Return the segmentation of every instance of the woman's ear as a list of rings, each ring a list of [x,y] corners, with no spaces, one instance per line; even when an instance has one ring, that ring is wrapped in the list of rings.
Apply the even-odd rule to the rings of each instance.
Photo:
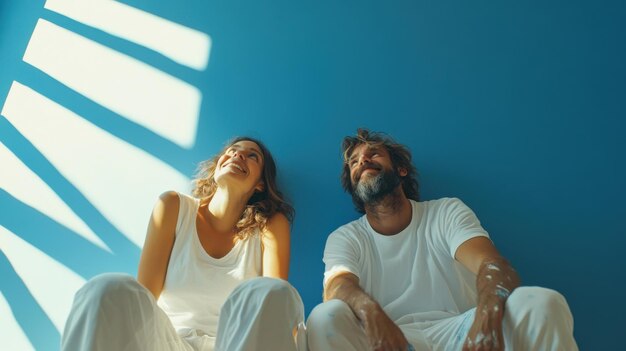
[[[258,181],[260,182],[256,185],[255,190],[255,192],[263,192],[265,189],[265,185],[263,181]]]

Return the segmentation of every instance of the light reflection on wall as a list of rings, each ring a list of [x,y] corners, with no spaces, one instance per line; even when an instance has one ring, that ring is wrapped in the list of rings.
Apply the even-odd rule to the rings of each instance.
[[[110,252],[112,251],[59,196],[52,188],[48,185],[34,172],[30,169],[4,145],[0,142],[0,163],[6,171],[0,173],[0,184],[2,184],[2,188],[18,200],[46,215],[57,222],[96,245]]]
[[[146,220],[149,216],[152,204],[161,192],[169,187],[184,191],[190,181],[186,177],[159,159],[97,127],[78,115],[20,83],[14,82],[10,90],[2,113],[16,129],[32,143],[55,167],[68,180],[121,232],[137,246],[142,247],[145,232]]]
[[[142,247],[147,222],[152,205],[161,192],[168,189],[188,191],[190,179],[151,153],[95,125],[82,116],[39,92],[36,80],[26,85],[14,80],[0,113],[74,189],[135,247]],[[202,96],[196,87],[133,57],[110,48],[44,19],[39,19],[25,52],[24,61],[57,81],[59,90],[71,89],[99,105],[181,147],[181,152],[194,146]],[[47,0],[45,8],[157,52],[177,63],[198,70],[204,70],[208,63],[211,45],[210,37],[198,31],[114,1],[83,2]],[[5,277],[22,282],[34,300],[29,302],[39,306],[60,338],[74,293],[89,277],[83,276],[61,256],[48,253],[31,237],[20,235],[19,227],[6,227],[0,223],[0,245],[2,257],[8,266],[2,271],[15,276]],[[0,194],[29,208],[39,217],[31,220],[46,223],[51,220],[75,234],[88,245],[109,255],[99,256],[115,259],[116,247],[109,242],[110,235],[99,233],[65,197],[43,174],[9,144],[0,142]],[[38,331],[29,329],[28,318],[16,304],[24,301],[15,299],[16,291],[3,284],[0,296],[0,329],[11,336],[0,341],[0,349],[32,350],[43,345],[55,350],[59,345],[37,339]],[[40,235],[56,235],[50,231]]]
[[[184,147],[188,148],[193,147],[201,100],[201,91],[185,82],[140,61],[83,37],[43,19],[39,19],[24,55],[24,61],[39,69],[80,94],[122,116]]]
[[[85,24],[151,49],[162,54],[176,62],[197,70],[203,70],[207,68],[211,46],[211,38],[206,34],[198,31],[115,1],[93,1],[87,2],[80,0],[47,0],[44,7],[51,10]]]
[[[22,350],[26,351],[31,350],[35,350],[34,346],[30,342],[28,338],[24,333],[22,329],[17,322],[9,304],[4,295],[0,291],[0,315],[3,319],[0,319],[3,332],[3,344],[11,347],[16,350]]]
[[[0,243],[6,256],[37,302],[43,309],[58,331],[62,331],[67,316],[67,312],[71,306],[73,295],[67,292],[75,292],[86,280],[75,273],[37,248],[23,240],[18,236],[0,225]]]

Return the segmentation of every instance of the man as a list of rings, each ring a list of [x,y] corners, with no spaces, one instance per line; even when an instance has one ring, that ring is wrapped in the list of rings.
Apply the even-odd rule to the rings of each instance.
[[[307,322],[309,347],[311,351],[348,350],[498,350],[578,350],[573,335],[573,319],[565,299],[557,291],[536,287],[520,287],[518,274],[499,253],[473,212],[458,199],[448,198],[418,203],[418,185],[409,150],[385,135],[359,128],[356,137],[346,137],[343,142],[344,162],[342,185],[350,193],[356,207],[364,216],[335,230],[327,240],[325,251],[324,302],[312,311]]]

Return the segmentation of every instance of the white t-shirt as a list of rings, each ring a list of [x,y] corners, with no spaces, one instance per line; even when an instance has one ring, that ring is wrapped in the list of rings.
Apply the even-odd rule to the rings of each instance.
[[[228,254],[218,259],[211,256],[205,251],[200,242],[196,228],[196,218],[200,200],[179,193],[180,205],[176,229],[176,235],[167,270],[164,287],[157,303],[165,311],[178,333],[183,336],[208,336],[212,338],[216,336],[220,310],[226,299],[241,281],[262,275],[262,260],[261,239],[258,233],[243,241],[238,241]]]
[[[445,198],[437,200],[420,202],[411,201],[412,209],[411,223],[402,232],[389,236],[376,233],[364,216],[335,230],[327,239],[324,255],[326,267],[324,278],[324,286],[329,278],[340,272],[351,272],[359,278],[361,287],[381,305],[390,318],[398,324],[435,320],[461,313],[475,306],[476,300],[475,275],[454,259],[457,248],[468,239],[479,236],[489,237],[472,210],[467,207],[461,200],[454,198]]]

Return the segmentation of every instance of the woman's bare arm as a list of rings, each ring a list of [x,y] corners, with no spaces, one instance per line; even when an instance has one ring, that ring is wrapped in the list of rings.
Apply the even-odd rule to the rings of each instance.
[[[154,207],[149,223],[146,237],[140,259],[137,280],[145,287],[158,299],[162,291],[164,284],[171,251],[174,243],[180,200],[176,192],[171,191],[162,194]]]
[[[263,233],[262,239],[263,247],[263,276],[283,279],[287,280],[289,271],[290,251],[290,223],[282,213],[277,213],[268,222],[266,228]]]

